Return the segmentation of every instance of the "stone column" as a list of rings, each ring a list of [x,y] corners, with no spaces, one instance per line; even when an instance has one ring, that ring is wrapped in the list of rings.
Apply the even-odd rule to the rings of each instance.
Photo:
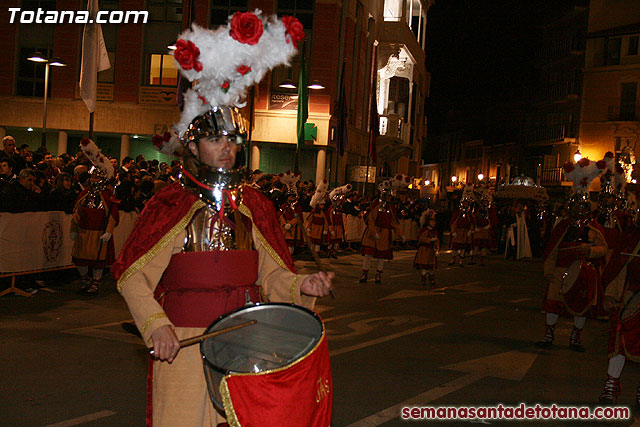
[[[251,163],[249,166],[251,170],[255,170],[259,169],[260,159],[260,150],[259,145],[255,143],[251,143]]]
[[[126,157],[130,155],[130,136],[126,134],[122,134],[124,135],[121,135],[121,144],[120,155],[119,164],[122,165],[122,160]]]
[[[325,179],[326,159],[326,147],[323,146],[318,149],[317,155],[316,174],[315,180],[316,186],[320,182]]]
[[[67,152],[67,140],[68,136],[66,132],[61,130],[58,133],[58,144],[57,151],[58,149],[57,155],[59,156]]]

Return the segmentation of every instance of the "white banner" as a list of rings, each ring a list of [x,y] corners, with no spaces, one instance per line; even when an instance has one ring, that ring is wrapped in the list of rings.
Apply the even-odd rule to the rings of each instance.
[[[72,264],[71,255],[74,242],[69,237],[71,215],[58,211],[50,211],[48,212],[31,212],[14,214],[8,213],[0,213],[0,272],[9,273],[29,271],[67,266]],[[114,243],[117,257],[133,227],[138,215],[134,213],[120,212],[120,224],[114,231]]]

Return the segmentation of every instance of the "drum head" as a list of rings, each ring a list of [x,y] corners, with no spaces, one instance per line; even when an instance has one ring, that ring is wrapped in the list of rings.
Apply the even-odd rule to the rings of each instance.
[[[306,308],[290,304],[278,303],[266,303],[244,307],[221,317],[210,325],[206,333],[212,332],[252,320],[257,320],[256,324],[235,330],[231,332],[207,339],[201,343],[200,348],[203,359],[205,376],[212,401],[220,408],[223,408],[221,396],[218,388],[223,377],[229,374],[266,372],[289,365],[307,354],[318,344],[323,334],[323,324],[317,315]]]
[[[570,266],[563,276],[561,288],[561,292],[564,294],[568,293],[573,285],[575,284],[579,277],[581,272],[582,264],[581,260],[575,260]]]

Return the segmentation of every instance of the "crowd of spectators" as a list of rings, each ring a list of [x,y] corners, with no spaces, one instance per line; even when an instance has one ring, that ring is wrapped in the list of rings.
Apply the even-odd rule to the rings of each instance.
[[[0,212],[64,211],[71,214],[79,193],[86,187],[92,165],[80,149],[75,156],[65,154],[55,157],[47,152],[32,152],[27,144],[17,146],[14,137],[7,136],[2,139],[3,146],[0,155]],[[176,160],[169,164],[155,160],[148,161],[141,154],[135,158],[125,157],[119,167],[117,158],[109,157],[116,173],[111,182],[122,212],[140,212],[148,200],[163,187],[177,180],[180,172],[180,163]],[[513,203],[499,207],[499,224],[496,233],[500,251],[505,250],[507,230],[519,214],[526,219],[534,257],[540,256],[546,240],[554,223],[554,216],[537,205],[523,203]],[[428,207],[436,210],[437,230],[441,240],[448,229],[451,216],[451,207],[443,199],[436,205],[430,205],[429,201],[406,195],[395,201],[397,215],[409,234],[407,245],[415,244],[421,213]],[[286,200],[286,186],[281,183],[277,174],[265,174],[255,170],[248,180],[272,200],[277,210]],[[352,191],[345,196],[342,205],[343,214],[362,219],[377,197],[366,197],[356,191]],[[311,212],[310,202],[315,190],[314,181],[298,181],[298,200],[304,212]],[[347,238],[347,244],[357,246],[357,239],[350,243]]]
[[[26,143],[17,148],[15,139],[9,135],[2,139],[3,148],[0,154],[0,212],[9,212],[13,213],[43,211],[61,211],[72,213],[77,197],[87,185],[92,165],[80,149],[75,156],[65,154],[55,157],[49,152],[32,152]],[[176,180],[180,170],[179,162],[175,161],[171,164],[161,163],[157,160],[148,161],[140,154],[135,160],[130,157],[125,157],[120,168],[116,158],[109,158],[116,172],[110,183],[115,189],[115,197],[121,201],[120,210],[126,212],[140,211],[148,199],[161,188]]]

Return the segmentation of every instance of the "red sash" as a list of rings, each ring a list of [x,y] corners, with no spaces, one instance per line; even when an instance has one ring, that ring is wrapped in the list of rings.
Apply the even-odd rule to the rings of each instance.
[[[258,251],[234,251],[212,251],[179,253],[172,256],[170,263],[155,291],[155,296],[174,325],[180,327],[207,327],[220,316],[245,305],[245,290],[247,290],[253,302],[260,302],[259,287],[255,285],[258,275]]]

